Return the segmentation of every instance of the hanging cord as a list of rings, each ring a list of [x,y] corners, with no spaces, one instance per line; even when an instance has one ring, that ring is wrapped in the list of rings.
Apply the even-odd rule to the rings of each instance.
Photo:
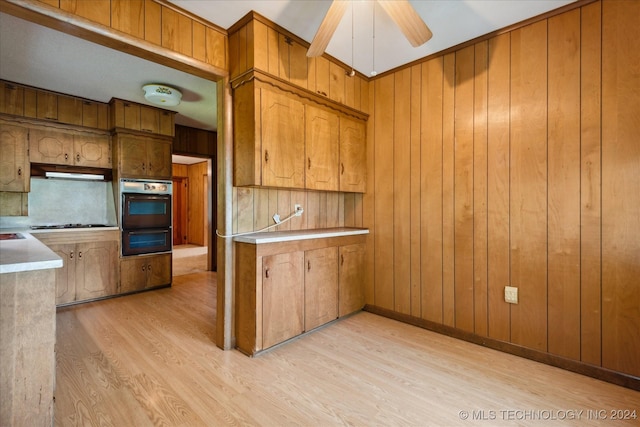
[[[294,211],[290,215],[276,223],[258,230],[251,231],[240,233],[225,235],[219,233],[216,228],[216,236],[223,238],[230,238],[245,235],[262,232],[266,231],[274,227],[276,227],[287,222],[296,216],[300,216],[302,212],[300,211]]]

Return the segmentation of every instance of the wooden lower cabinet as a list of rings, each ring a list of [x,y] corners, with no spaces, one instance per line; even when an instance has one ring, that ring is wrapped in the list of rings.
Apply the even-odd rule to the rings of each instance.
[[[118,258],[118,231],[107,231],[105,232],[77,232],[41,233],[34,235],[63,259],[63,267],[55,270],[56,284],[56,305],[62,305],[77,302],[92,300],[116,294],[118,286],[117,264]]]
[[[169,285],[171,284],[172,270],[172,259],[171,254],[159,254],[155,255],[144,255],[122,258],[120,261],[120,286],[119,293],[128,293]]]
[[[363,291],[364,255],[366,234],[268,243],[255,243],[236,242],[236,274],[237,286],[236,309],[236,346],[245,353],[252,355],[306,332],[361,309],[364,304]]]

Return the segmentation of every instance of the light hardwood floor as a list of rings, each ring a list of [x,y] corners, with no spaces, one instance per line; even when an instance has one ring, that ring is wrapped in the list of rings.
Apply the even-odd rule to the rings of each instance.
[[[611,421],[612,410],[640,411],[640,393],[635,391],[461,341],[368,313],[359,313],[250,359],[237,351],[222,351],[214,345],[215,305],[215,273],[208,272],[176,277],[171,288],[61,309],[57,315],[57,381],[55,397],[55,423],[59,426],[218,426],[222,425],[301,426],[356,425],[360,426],[583,425],[640,425],[640,420]]]

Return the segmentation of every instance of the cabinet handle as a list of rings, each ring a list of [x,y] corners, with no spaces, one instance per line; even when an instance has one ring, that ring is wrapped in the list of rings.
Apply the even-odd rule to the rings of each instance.
[[[266,268],[265,271],[265,278],[269,278],[269,268]]]
[[[69,160],[68,159],[68,155],[66,152],[64,156],[65,161]]]
[[[79,259],[82,259],[82,253],[83,252],[79,251],[78,256]]]
[[[149,169],[147,170],[152,171],[152,165],[153,164],[149,163]]]
[[[267,163],[269,159],[269,157],[268,150],[265,150],[265,163]]]
[[[22,175],[22,169],[23,168],[19,167],[17,172],[19,177],[20,176]]]
[[[340,257],[341,259],[341,267],[344,263],[344,256],[342,253]]]
[[[146,170],[144,161],[142,164],[142,170],[145,171]]]
[[[344,163],[341,163],[341,175],[345,174],[344,173],[345,168],[344,167]]]
[[[70,259],[73,259],[74,257],[74,251],[71,251],[70,254]]]
[[[308,161],[308,168],[310,171],[311,167],[311,159],[309,156]]]
[[[147,271],[150,272],[152,271],[152,267],[150,263],[147,267]]]
[[[81,157],[80,158],[80,154],[78,152],[76,155],[76,161],[79,162]]]
[[[308,271],[312,270],[311,269],[311,266],[310,261],[308,261],[307,270]]]
[[[146,266],[144,265],[142,265],[142,271],[145,272],[146,270]]]
[[[141,129],[141,131],[151,133],[153,133],[153,130],[149,129]]]

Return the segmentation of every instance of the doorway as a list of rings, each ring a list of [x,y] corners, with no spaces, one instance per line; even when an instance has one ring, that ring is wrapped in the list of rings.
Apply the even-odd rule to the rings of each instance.
[[[211,269],[209,261],[209,237],[212,224],[211,210],[211,187],[212,183],[211,174],[211,159],[180,155],[174,155],[172,159],[173,185],[173,277],[206,271]]]

